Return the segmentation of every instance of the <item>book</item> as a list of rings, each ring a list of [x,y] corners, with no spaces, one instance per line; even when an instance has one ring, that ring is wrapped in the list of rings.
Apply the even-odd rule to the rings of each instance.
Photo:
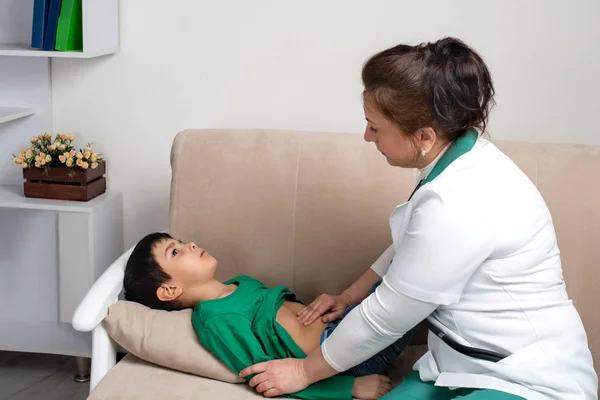
[[[32,28],[31,47],[33,48],[43,48],[44,42],[44,37],[48,11],[49,0],[35,0],[33,10],[33,19]]]
[[[62,2],[56,34],[55,50],[64,51],[75,51],[83,49],[82,26],[82,0],[62,0]]]
[[[48,11],[45,29],[43,49],[53,51],[55,46],[55,42],[57,25],[61,7],[61,0],[49,0]]]

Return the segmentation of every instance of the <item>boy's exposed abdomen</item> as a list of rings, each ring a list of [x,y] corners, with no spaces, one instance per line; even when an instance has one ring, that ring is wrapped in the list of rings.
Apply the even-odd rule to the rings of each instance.
[[[322,322],[320,318],[308,326],[304,326],[297,321],[297,313],[305,307],[303,304],[293,302],[285,301],[278,311],[276,316],[276,320],[288,333],[300,348],[307,354],[320,346],[320,341],[322,333],[325,328],[326,324]]]

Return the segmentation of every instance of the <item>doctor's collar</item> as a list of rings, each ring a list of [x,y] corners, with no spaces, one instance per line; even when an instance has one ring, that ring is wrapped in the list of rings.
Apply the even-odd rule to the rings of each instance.
[[[444,148],[438,155],[435,159],[426,166],[424,168],[418,169],[419,172],[417,178],[417,182],[427,178],[427,177],[431,172],[437,163],[445,153],[448,149],[450,145],[450,142],[449,144],[444,147]]]

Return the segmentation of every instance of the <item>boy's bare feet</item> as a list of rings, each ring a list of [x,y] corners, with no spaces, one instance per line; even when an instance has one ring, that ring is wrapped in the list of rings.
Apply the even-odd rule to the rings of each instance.
[[[352,393],[354,398],[366,400],[371,400],[378,399],[391,390],[391,381],[387,376],[379,375],[367,375],[369,376],[355,377]]]

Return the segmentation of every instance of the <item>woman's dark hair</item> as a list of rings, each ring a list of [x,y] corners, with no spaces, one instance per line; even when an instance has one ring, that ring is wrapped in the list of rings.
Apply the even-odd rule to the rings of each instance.
[[[157,296],[156,292],[159,287],[170,280],[171,276],[165,272],[162,268],[156,261],[153,255],[153,249],[159,242],[172,238],[169,234],[157,232],[146,235],[135,247],[127,262],[124,274],[124,294],[126,300],[137,302],[151,308],[170,311],[174,310],[178,310],[182,308],[178,301],[161,301]]]
[[[411,134],[422,128],[429,126],[436,130],[437,134],[449,141],[453,141],[463,135],[473,127],[485,132],[489,111],[493,105],[494,90],[490,72],[481,57],[463,42],[454,38],[445,38],[433,43],[422,44],[417,46],[399,45],[383,51],[373,56],[365,64],[362,71],[365,99],[369,98],[375,101],[381,112],[388,118],[395,122],[406,132]]]

